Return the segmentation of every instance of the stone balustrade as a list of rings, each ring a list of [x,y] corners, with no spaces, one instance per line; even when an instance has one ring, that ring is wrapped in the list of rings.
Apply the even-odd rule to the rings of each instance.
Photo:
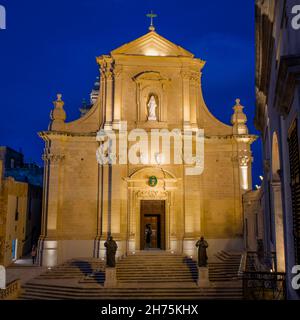
[[[0,290],[0,300],[14,300],[20,295],[21,287],[20,280],[19,279],[15,280],[7,285],[6,289]]]

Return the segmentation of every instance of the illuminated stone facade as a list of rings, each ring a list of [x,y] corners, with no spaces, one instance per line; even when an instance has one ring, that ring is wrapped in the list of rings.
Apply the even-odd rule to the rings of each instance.
[[[100,88],[98,99],[89,111],[78,120],[66,123],[66,115],[61,95],[55,100],[48,131],[38,133],[45,142],[45,174],[42,236],[40,240],[40,261],[45,265],[51,266],[73,257],[104,257],[104,242],[110,232],[119,245],[118,257],[143,249],[142,201],[149,201],[145,220],[159,212],[150,212],[157,204],[164,203],[156,230],[159,234],[157,248],[195,256],[195,241],[203,234],[210,244],[209,255],[221,249],[241,250],[243,246],[242,194],[251,188],[251,143],[257,138],[247,133],[246,118],[239,100],[234,107],[231,126],[222,123],[210,113],[204,101],[201,86],[201,75],[205,62],[151,30],[143,36],[114,50],[108,55],[103,55],[97,58],[100,71]],[[194,133],[203,128],[205,137],[204,152],[204,172],[200,175],[186,175],[185,169],[191,165],[171,163],[167,164],[162,161],[156,164],[151,163],[99,165],[96,160],[96,152],[100,143],[95,137],[100,129],[113,130],[118,137],[123,122],[127,122],[127,131],[137,128],[146,130],[150,136],[150,129],[186,130],[192,129]],[[149,177],[157,177],[156,186],[149,186]],[[170,148],[173,155],[174,145],[171,141]],[[150,106],[152,115],[148,117]],[[119,152],[115,156],[119,160]]]

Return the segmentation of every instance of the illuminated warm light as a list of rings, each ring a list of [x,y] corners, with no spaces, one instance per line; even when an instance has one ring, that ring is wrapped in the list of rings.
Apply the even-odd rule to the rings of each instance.
[[[241,166],[241,185],[242,189],[247,190],[248,190],[248,167],[246,166]]]
[[[147,48],[144,52],[145,55],[148,56],[165,56],[165,54],[161,52],[154,48]]]
[[[158,56],[158,52],[154,49],[148,49],[145,51],[145,55],[150,56]]]
[[[263,180],[263,176],[260,175],[259,177],[262,182]]]

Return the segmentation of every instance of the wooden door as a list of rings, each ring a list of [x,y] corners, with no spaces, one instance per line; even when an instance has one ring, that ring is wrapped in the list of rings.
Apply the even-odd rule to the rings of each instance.
[[[151,237],[151,248],[159,248],[160,246],[159,242],[160,238],[159,221],[160,217],[157,215],[145,215],[144,220],[144,229],[146,232],[146,227],[148,224],[151,225],[152,234]]]
[[[147,223],[151,225],[152,232],[151,239],[151,248],[165,249],[165,221],[164,223],[165,215],[165,201],[159,200],[141,200],[141,231],[140,229],[141,236],[141,241],[140,246],[141,250],[145,249],[146,239],[146,229]]]

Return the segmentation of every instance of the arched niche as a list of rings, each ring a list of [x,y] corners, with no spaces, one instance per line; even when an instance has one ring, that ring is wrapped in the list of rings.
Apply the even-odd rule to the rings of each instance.
[[[158,108],[156,110],[157,122],[167,122],[167,87],[169,80],[158,72],[154,71],[146,71],[141,73],[140,73],[133,77],[133,80],[136,84],[136,100],[137,110],[136,123],[144,123],[148,121],[148,105],[151,94],[155,97]]]

